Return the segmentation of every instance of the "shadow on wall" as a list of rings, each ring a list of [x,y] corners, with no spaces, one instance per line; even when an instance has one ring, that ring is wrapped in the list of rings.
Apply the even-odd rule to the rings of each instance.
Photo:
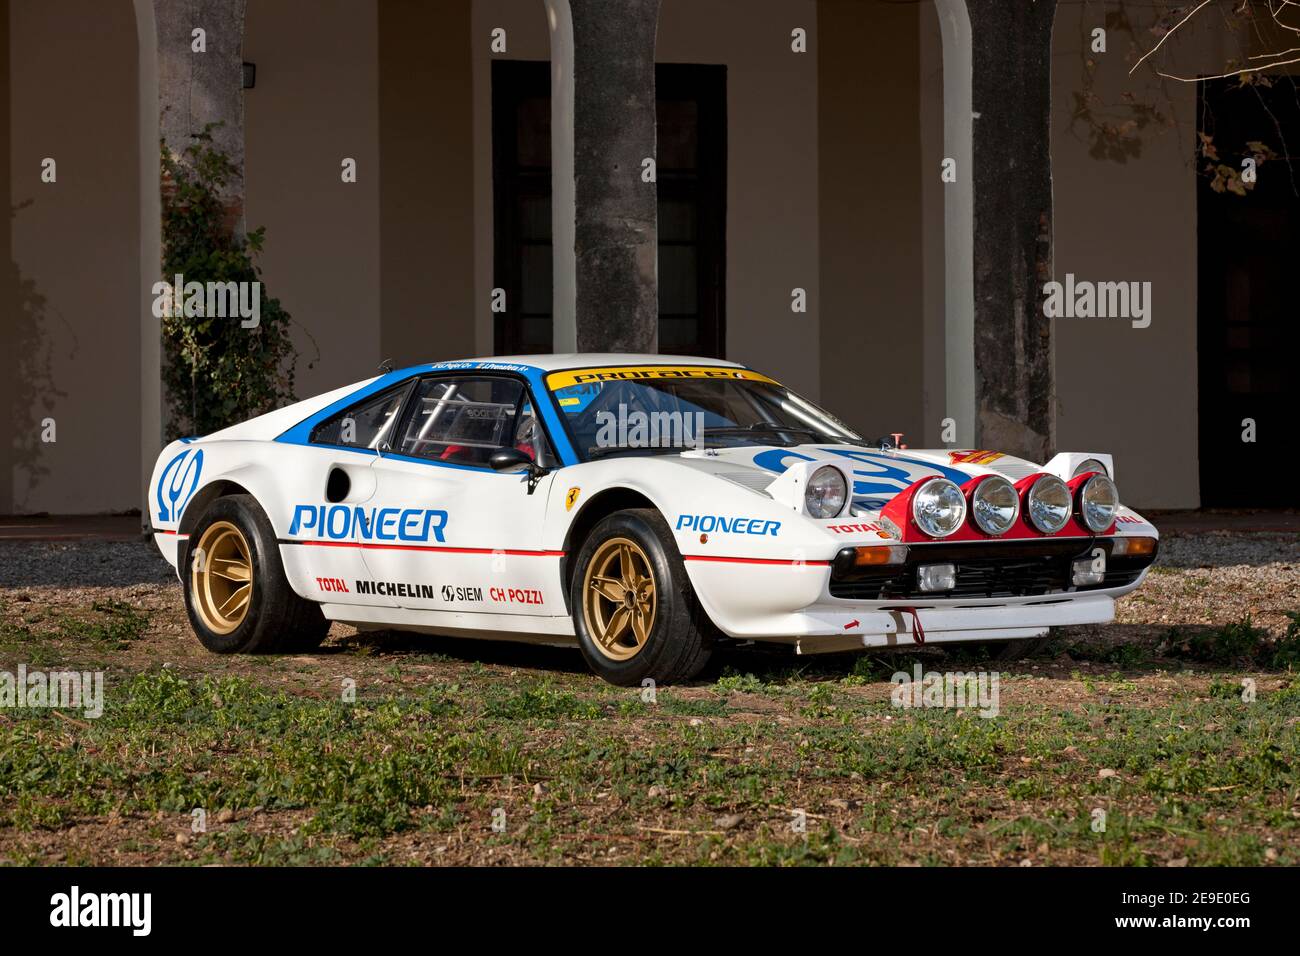
[[[48,465],[44,463],[42,446],[56,437],[53,413],[57,399],[66,395],[56,387],[53,370],[53,346],[46,330],[46,300],[32,280],[24,276],[11,254],[4,254],[5,269],[0,284],[0,302],[7,317],[3,325],[2,350],[7,356],[3,387],[9,410],[9,447],[4,470],[0,477],[0,513],[20,513],[31,492],[49,473]],[[10,222],[33,202],[28,200],[10,208]],[[9,245],[10,227],[6,229],[5,245]]]

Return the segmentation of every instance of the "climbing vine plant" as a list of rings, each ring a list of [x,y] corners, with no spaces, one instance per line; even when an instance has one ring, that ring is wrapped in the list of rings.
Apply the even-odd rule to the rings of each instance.
[[[164,361],[164,385],[169,405],[168,438],[206,434],[294,401],[294,378],[298,354],[290,336],[291,317],[278,300],[267,295],[260,281],[261,269],[256,261],[266,239],[264,227],[240,237],[220,195],[237,171],[227,155],[214,145],[210,124],[178,158],[162,145],[162,283],[155,287],[155,312],[161,314]],[[243,309],[212,308],[213,303],[242,304]],[[181,296],[176,294],[176,276],[183,277]],[[237,288],[239,297],[222,298]],[[215,287],[216,298],[205,291]]]

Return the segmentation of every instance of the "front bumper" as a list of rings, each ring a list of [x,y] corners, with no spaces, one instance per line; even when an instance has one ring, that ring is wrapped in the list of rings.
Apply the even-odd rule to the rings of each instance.
[[[1114,616],[1114,599],[1140,585],[1155,555],[1111,558],[1112,541],[1106,537],[1032,543],[999,542],[995,545],[927,544],[912,548],[902,566],[856,568],[834,561],[784,564],[778,562],[752,565],[738,573],[737,567],[718,562],[687,562],[696,592],[716,625],[730,637],[792,644],[802,654],[875,647],[912,646],[923,633],[925,643],[1019,639],[1043,635],[1052,627],[1110,622]],[[1103,582],[1085,587],[1074,587],[1070,578],[1072,562],[1100,547],[1109,559]],[[939,561],[956,565],[956,583],[951,591],[931,593],[918,591],[917,567]]]
[[[1051,627],[1110,622],[1114,617],[1114,599],[1106,594],[1041,600],[1037,602],[973,607],[889,607],[862,611],[845,620],[846,612],[843,607],[812,606],[801,613],[806,623],[816,622],[812,630],[791,640],[799,654],[820,653],[866,648],[904,647],[918,645],[918,620],[926,644],[1030,638],[1046,634]]]

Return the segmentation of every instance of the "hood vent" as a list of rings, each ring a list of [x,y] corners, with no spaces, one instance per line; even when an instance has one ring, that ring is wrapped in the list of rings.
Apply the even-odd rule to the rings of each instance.
[[[1028,462],[1011,460],[1007,462],[994,461],[985,467],[1002,474],[1014,482],[1029,475],[1034,474],[1042,470],[1041,466]]]
[[[715,476],[732,482],[766,497],[772,497],[764,489],[773,482],[774,476],[765,472],[753,471],[729,471],[727,472],[714,472]]]

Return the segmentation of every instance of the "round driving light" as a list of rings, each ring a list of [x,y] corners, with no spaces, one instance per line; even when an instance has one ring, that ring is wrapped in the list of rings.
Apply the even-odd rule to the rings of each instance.
[[[1080,463],[1072,472],[1071,479],[1090,472],[1095,472],[1108,476],[1108,470],[1102,462],[1094,458],[1089,458]]]
[[[831,518],[837,516],[843,509],[847,496],[847,488],[845,478],[840,470],[832,466],[823,466],[815,471],[809,478],[805,493],[805,502],[808,513],[815,518]]]
[[[912,500],[912,517],[919,528],[929,536],[938,538],[947,537],[959,529],[966,515],[966,503],[965,498],[958,486],[946,479],[934,478],[924,483],[914,494]]]
[[[1019,497],[1011,482],[1000,476],[993,476],[980,481],[972,494],[971,507],[973,519],[980,530],[990,535],[1002,535],[1012,528],[1016,521],[1019,511]]]
[[[1071,508],[1070,493],[1065,483],[1059,478],[1053,475],[1045,475],[1033,483],[1027,498],[1027,510],[1030,521],[1038,531],[1048,534],[1053,534],[1063,529],[1069,519]]]
[[[1079,493],[1080,515],[1086,527],[1094,533],[1102,533],[1112,526],[1116,517],[1119,505],[1117,488],[1112,480],[1103,474],[1097,474],[1085,481]]]

